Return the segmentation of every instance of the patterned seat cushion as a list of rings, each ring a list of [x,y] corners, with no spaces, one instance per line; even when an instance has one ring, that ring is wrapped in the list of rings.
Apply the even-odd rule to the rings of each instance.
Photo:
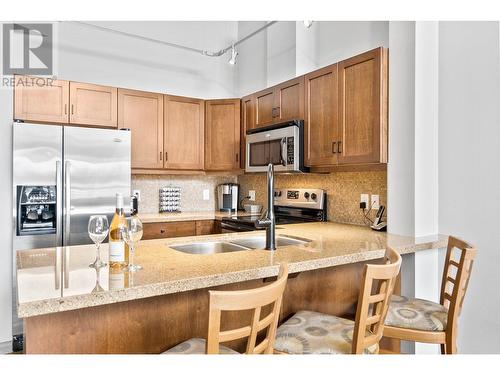
[[[427,331],[443,331],[446,330],[448,309],[437,303],[425,300],[395,295],[393,295],[390,303],[388,312],[385,323],[386,326],[405,328]]]
[[[162,353],[163,354],[206,354],[206,340],[199,338],[193,338],[179,344],[172,348]],[[239,353],[227,347],[220,345],[219,350],[220,354],[239,354]]]
[[[278,351],[290,354],[350,354],[352,351],[352,341],[354,325],[354,321],[316,312],[308,311],[299,311],[293,316],[278,328],[274,348]],[[378,343],[364,350],[366,354],[373,354],[378,353]]]

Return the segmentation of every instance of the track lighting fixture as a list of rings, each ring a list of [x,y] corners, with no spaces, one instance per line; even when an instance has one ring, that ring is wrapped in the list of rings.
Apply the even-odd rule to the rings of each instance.
[[[312,26],[313,21],[303,21],[304,27],[308,29]]]
[[[236,59],[238,55],[238,53],[235,48],[234,44],[233,44],[230,51],[231,55],[230,59],[228,61],[229,64],[234,65],[236,64]]]

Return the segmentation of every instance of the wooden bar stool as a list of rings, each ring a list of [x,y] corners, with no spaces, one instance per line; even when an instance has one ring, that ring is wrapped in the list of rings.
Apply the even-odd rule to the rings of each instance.
[[[282,301],[282,299],[288,276],[288,268],[286,264],[281,264],[277,281],[263,287],[254,289],[238,291],[209,291],[209,311],[208,334],[207,340],[199,338],[189,339],[161,354],[240,354],[234,350],[219,344],[247,337],[246,354],[272,354]],[[235,329],[224,331],[220,330],[222,311],[242,311],[245,310],[253,310],[253,317],[250,325]],[[273,305],[270,313],[261,319],[262,307]],[[256,343],[258,333],[266,329],[266,335],[259,344]]]
[[[450,235],[448,243],[441,288],[440,303],[420,299],[394,295],[391,300],[384,330],[384,336],[403,340],[430,343],[441,344],[441,354],[456,354],[457,321],[462,309],[463,302],[468,285],[473,264],[477,251],[473,246]],[[458,260],[454,257],[454,250],[458,250],[459,255]]]
[[[397,276],[401,265],[401,257],[395,250],[388,248],[385,255],[388,263],[384,265],[365,265],[361,288],[359,296],[355,321],[311,311],[299,311],[278,328],[274,347],[276,353],[297,354],[376,354],[379,350],[379,342],[383,334],[385,316],[387,312],[389,299],[392,294]]]

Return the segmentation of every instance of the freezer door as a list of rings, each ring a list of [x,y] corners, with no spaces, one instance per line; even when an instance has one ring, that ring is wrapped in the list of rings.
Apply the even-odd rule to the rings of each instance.
[[[91,215],[100,214],[106,214],[110,222],[115,209],[116,199],[116,193],[122,193],[126,201],[130,194],[131,169],[130,152],[131,146],[130,131],[89,128],[64,127],[64,219],[63,240],[65,245],[91,244],[88,234],[88,220]]]
[[[22,334],[23,330],[22,320],[17,317],[17,295],[16,254],[17,250],[58,246],[62,245],[62,127],[55,125],[13,123],[13,163],[12,167],[13,185],[13,226],[13,283],[12,328],[14,336]],[[34,214],[38,211],[43,211],[50,206],[50,210],[44,212],[57,215],[53,219],[42,218],[43,214],[35,218],[26,216],[26,209]],[[36,191],[43,191],[50,190],[57,195],[51,197],[49,204],[40,204],[40,200],[45,200]],[[52,220],[51,230],[44,229]],[[35,228],[41,227],[42,231]]]
[[[13,123],[13,246],[15,250],[57,246],[62,244],[62,126],[52,125]],[[31,235],[29,230],[20,233],[21,217],[23,210],[22,205],[26,204],[27,194],[38,188],[47,188],[55,192],[55,201],[56,227],[54,233],[47,234],[42,231],[33,230]],[[30,225],[36,226],[38,221],[34,219]],[[35,209],[37,204],[32,204],[30,208]],[[47,221],[40,218],[40,222]]]

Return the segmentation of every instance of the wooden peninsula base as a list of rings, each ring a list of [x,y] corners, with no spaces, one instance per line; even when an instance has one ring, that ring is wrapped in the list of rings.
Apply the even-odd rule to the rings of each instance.
[[[42,353],[72,354],[137,353],[160,353],[187,339],[194,337],[206,337],[208,322],[208,288],[153,297],[25,318],[25,350],[27,354]],[[299,310],[311,310],[354,319],[364,262],[350,264],[320,269],[290,275],[284,297],[280,321],[284,321]],[[235,312],[223,317],[223,329],[233,328],[250,321],[250,314],[246,312]],[[271,280],[261,279],[209,288],[213,290],[237,290],[258,287]],[[383,339],[381,349],[399,353],[399,341]],[[227,345],[237,350],[244,351],[244,343],[240,341]],[[400,285],[399,279],[394,293],[399,293]]]

